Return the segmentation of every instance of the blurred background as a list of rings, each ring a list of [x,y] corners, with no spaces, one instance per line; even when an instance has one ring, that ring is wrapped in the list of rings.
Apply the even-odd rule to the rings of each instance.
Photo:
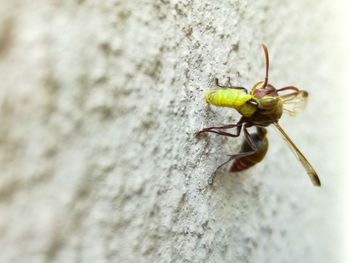
[[[350,4],[344,0],[259,1],[116,0],[36,1],[14,0],[0,3],[0,262],[344,262],[349,262],[350,226],[349,108],[350,62]],[[242,141],[211,135],[196,139],[192,134],[205,127],[235,122],[240,115],[232,110],[207,106],[203,96],[203,91],[215,88],[214,81],[216,77],[223,83],[229,75],[233,84],[250,88],[265,77],[265,63],[261,43],[266,43],[270,53],[270,82],[277,87],[294,85],[309,92],[310,98],[306,110],[295,118],[282,118],[280,123],[318,171],[323,185],[319,190],[313,187],[305,172],[276,131],[269,128],[270,150],[264,161],[248,171],[231,175],[222,170],[212,188],[206,182],[216,166],[226,158],[226,154],[238,151]]]

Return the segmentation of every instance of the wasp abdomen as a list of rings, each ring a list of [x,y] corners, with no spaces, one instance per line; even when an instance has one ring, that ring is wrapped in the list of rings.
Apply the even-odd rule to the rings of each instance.
[[[250,160],[249,159],[248,157],[244,157],[236,160],[233,164],[230,169],[230,172],[237,172],[245,170],[255,165],[256,163]]]
[[[258,133],[256,133],[252,134],[252,138],[254,143],[257,148],[256,152],[250,155],[245,157],[237,158],[233,164],[230,169],[230,172],[236,172],[245,170],[253,166],[261,161],[262,161],[266,154],[268,149],[268,140],[266,135],[267,131],[267,130],[261,127],[258,128]],[[246,139],[241,148],[240,152],[247,152],[252,151],[252,149],[248,143]]]

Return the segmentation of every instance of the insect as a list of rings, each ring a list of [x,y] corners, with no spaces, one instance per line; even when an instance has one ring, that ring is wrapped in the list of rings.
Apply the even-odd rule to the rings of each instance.
[[[239,153],[231,155],[228,155],[231,157],[227,161],[218,166],[213,174],[209,180],[209,184],[212,184],[217,170],[229,162],[235,160],[231,167],[229,171],[232,172],[236,172],[245,170],[253,166],[263,160],[267,152],[268,148],[267,129],[263,127],[256,126],[257,132],[253,134],[250,134],[252,140],[256,147],[255,153],[250,146],[247,140],[244,141],[242,145]]]
[[[268,82],[269,58],[267,47],[262,44],[264,50],[266,62],[266,67],[265,80],[259,82],[254,85],[250,93],[244,87],[232,86],[229,78],[226,86],[221,86],[216,78],[216,85],[222,89],[212,90],[205,92],[206,101],[216,106],[233,108],[239,112],[242,116],[237,123],[222,126],[205,128],[197,132],[196,137],[203,133],[209,132],[231,137],[239,137],[242,130],[245,136],[245,140],[240,153],[231,155],[227,161],[218,166],[209,180],[209,184],[212,184],[217,170],[224,165],[233,160],[236,160],[229,171],[241,171],[250,167],[261,161],[264,157],[268,149],[268,141],[266,136],[267,132],[265,128],[271,124],[275,126],[282,135],[305,169],[311,180],[315,186],[321,186],[319,178],[316,172],[308,161],[282,128],[278,122],[285,110],[292,115],[297,113],[305,107],[308,97],[308,93],[293,86],[288,86],[283,88],[277,89]],[[258,132],[250,135],[248,128],[255,126]],[[236,128],[236,133],[230,133],[225,130]],[[292,91],[284,96],[279,94],[285,91]]]

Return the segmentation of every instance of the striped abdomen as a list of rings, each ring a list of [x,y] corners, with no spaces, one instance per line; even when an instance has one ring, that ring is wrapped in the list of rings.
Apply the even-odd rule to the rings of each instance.
[[[225,89],[223,90],[216,90],[206,91],[205,94],[206,101],[214,105],[221,107],[227,107],[234,108],[244,116],[248,117],[252,115],[256,111],[256,107],[251,104],[246,103],[251,100],[252,96],[248,94],[243,91],[235,89]]]
[[[231,167],[230,172],[236,172],[245,170],[253,166],[261,161],[262,161],[266,154],[268,149],[268,140],[266,135],[267,131],[265,128],[259,127],[258,129],[258,133],[255,133],[251,135],[252,138],[254,142],[257,147],[257,151],[251,155],[244,157],[238,158],[236,159]],[[252,150],[247,141],[245,140],[241,148],[240,153],[252,151]]]

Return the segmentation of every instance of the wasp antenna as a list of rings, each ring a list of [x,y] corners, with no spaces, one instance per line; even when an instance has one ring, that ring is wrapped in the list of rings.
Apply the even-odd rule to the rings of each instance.
[[[279,92],[287,90],[293,90],[297,92],[301,91],[297,88],[293,86],[287,86],[289,87],[280,88],[282,89],[277,89],[277,92]]]
[[[267,48],[263,43],[262,46],[264,50],[266,61],[266,72],[265,81],[263,87],[262,87],[263,89],[266,88],[266,87],[268,83],[268,79],[269,63],[269,59],[268,50]]]

